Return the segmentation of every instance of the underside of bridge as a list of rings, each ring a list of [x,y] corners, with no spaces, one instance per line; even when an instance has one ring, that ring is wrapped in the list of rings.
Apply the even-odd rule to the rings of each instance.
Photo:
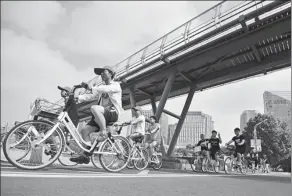
[[[205,36],[201,37],[189,44],[181,50],[167,56],[162,56],[160,60],[155,67],[135,76],[131,78],[134,73],[130,73],[123,77],[125,82],[121,83],[123,94],[122,103],[125,110],[137,105],[141,105],[151,104],[158,121],[163,111],[179,120],[167,153],[169,157],[172,153],[193,97],[196,91],[200,91],[242,79],[286,68],[291,66],[291,6],[267,17],[259,19],[259,12],[262,14],[278,7],[286,2],[277,1],[272,3],[246,15],[242,15],[236,20],[224,25]],[[182,109],[181,115],[174,114],[164,109],[167,99],[185,94],[188,94],[186,102]],[[230,28],[240,26],[236,30],[195,49],[192,48],[195,44],[219,32],[226,31]],[[85,108],[90,108],[90,103],[83,106],[80,105],[78,111],[85,116],[91,116]],[[255,19],[254,23],[247,25],[246,20]],[[159,101],[158,107],[155,103]]]

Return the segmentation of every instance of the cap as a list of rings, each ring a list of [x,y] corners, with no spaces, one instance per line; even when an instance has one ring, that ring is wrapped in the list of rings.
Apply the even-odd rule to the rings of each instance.
[[[58,86],[59,91],[60,90],[63,90],[69,92],[71,92],[73,90],[69,87],[62,87]]]
[[[131,109],[133,109],[137,111],[140,111],[141,113],[142,109],[140,106],[136,106]]]
[[[106,66],[102,68],[94,68],[94,71],[96,75],[101,75],[101,74],[104,70],[108,70],[109,71],[114,75],[115,75],[115,73],[111,67],[107,66]]]

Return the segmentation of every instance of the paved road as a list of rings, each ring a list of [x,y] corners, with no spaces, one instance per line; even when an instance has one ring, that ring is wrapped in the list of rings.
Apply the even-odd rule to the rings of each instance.
[[[272,174],[262,174],[242,176],[243,175],[231,175],[227,176],[224,174],[203,174],[186,171],[176,171],[168,170],[154,171],[151,169],[140,172],[135,170],[125,170],[116,174],[108,173],[101,169],[96,169],[85,167],[66,168],[64,167],[54,167],[37,171],[30,171],[20,170],[11,166],[1,166],[1,195],[6,196],[50,196],[54,195],[71,196],[109,196],[113,195],[126,196],[162,196],[166,195],[171,196],[186,196],[190,195],[219,196],[244,196],[248,195],[267,196],[286,196],[291,195],[291,175],[287,174]]]

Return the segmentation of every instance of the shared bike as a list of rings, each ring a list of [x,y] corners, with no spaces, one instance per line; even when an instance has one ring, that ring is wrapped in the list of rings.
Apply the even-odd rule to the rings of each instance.
[[[84,151],[91,154],[98,154],[99,156],[101,166],[107,171],[112,172],[118,172],[126,167],[130,158],[130,147],[127,139],[118,135],[112,135],[110,131],[107,134],[107,139],[102,142],[100,142],[96,139],[91,146],[87,145],[77,130],[70,117],[67,112],[73,107],[76,107],[76,100],[74,97],[74,93],[77,88],[81,88],[81,85],[77,85],[73,87],[73,92],[71,93],[63,111],[59,114],[56,122],[53,122],[45,120],[29,120],[21,123],[12,128],[7,134],[3,143],[3,149],[6,159],[13,165],[21,169],[35,170],[44,168],[54,163],[60,156],[64,150],[66,145],[66,139],[64,134],[65,130],[60,124],[64,125],[72,136],[77,145]]]

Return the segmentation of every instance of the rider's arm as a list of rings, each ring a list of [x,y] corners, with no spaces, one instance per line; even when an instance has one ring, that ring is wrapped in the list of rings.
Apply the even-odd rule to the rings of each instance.
[[[113,82],[109,85],[101,85],[93,87],[92,86],[92,91],[93,93],[97,92],[104,93],[114,93],[121,92],[122,90],[120,84],[117,82]]]
[[[225,144],[228,145],[232,143],[233,142],[234,142],[233,138],[228,142]]]
[[[245,142],[245,140],[243,136],[242,135],[240,136],[242,140],[238,145],[240,145],[240,146],[244,144]]]
[[[201,141],[199,141],[197,145],[198,146],[202,145],[201,144]]]
[[[145,121],[145,117],[142,115],[138,116],[140,117],[134,119],[129,122],[132,124],[136,124],[141,121]]]

